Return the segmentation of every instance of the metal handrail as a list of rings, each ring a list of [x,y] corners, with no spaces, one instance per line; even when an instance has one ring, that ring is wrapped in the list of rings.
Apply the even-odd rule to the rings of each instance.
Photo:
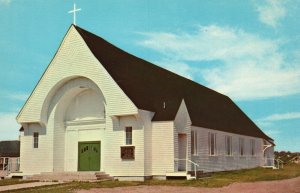
[[[188,172],[188,164],[187,163],[189,162],[194,165],[194,169],[195,179],[197,179],[197,167],[201,166],[200,165],[196,163],[191,160],[187,159],[183,159],[175,158],[174,161],[186,161],[186,172]]]
[[[2,167],[1,171],[4,171],[6,176],[10,174],[12,172],[19,171],[19,162],[20,161],[16,160],[13,161],[9,159],[7,163],[3,163],[3,167]]]
[[[272,167],[278,169],[283,168],[283,163],[285,163],[281,160],[277,158],[278,159],[272,158],[264,158],[264,163],[265,161],[264,166],[267,167]],[[272,164],[270,165],[266,164],[266,161],[270,160],[269,161],[271,162],[268,162]]]
[[[275,164],[275,160],[277,163],[277,168],[280,169],[280,164],[282,169],[283,168],[283,164],[284,162],[280,159],[274,159],[274,166]]]

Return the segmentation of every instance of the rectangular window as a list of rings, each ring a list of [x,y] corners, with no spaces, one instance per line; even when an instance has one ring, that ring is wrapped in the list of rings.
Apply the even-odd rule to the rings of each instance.
[[[34,132],[33,135],[33,146],[34,148],[38,148],[39,137],[39,133],[38,132]]]
[[[250,143],[251,153],[252,156],[255,156],[255,140],[254,139],[250,139]]]
[[[209,133],[209,141],[208,139],[209,143],[209,155],[213,156],[216,155],[216,133]]]
[[[197,141],[197,131],[191,131],[191,153],[192,155],[196,155],[198,154],[197,147],[198,146]]]
[[[3,170],[4,168],[4,158],[1,158],[0,156],[0,170]]]
[[[244,151],[244,138],[239,138],[239,148],[240,156],[244,156],[245,152]]]
[[[232,137],[230,136],[225,136],[225,149],[226,147],[225,151],[227,156],[231,156],[232,154]]]
[[[126,138],[126,145],[132,145],[132,127],[127,127],[125,128]]]

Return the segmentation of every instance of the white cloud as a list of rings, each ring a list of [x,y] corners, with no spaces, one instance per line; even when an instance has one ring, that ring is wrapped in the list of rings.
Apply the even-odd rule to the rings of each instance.
[[[270,121],[268,122],[275,121],[280,121],[285,120],[296,119],[300,119],[300,112],[288,112],[290,113],[277,114],[273,114],[264,118],[260,119],[262,121]]]
[[[238,100],[261,99],[279,96],[285,96],[300,93],[300,89],[298,85],[300,85],[300,73],[299,69],[287,69],[265,68],[259,63],[253,63],[253,66],[245,66],[237,64],[236,63],[237,67],[231,66],[226,68],[222,68],[211,70],[206,70],[204,77],[207,82],[208,82],[208,86],[228,95]]]
[[[184,77],[192,80],[193,78],[193,77],[197,71],[197,70],[191,67],[187,64],[183,62],[181,62],[174,60],[164,60],[160,61],[157,61],[153,63],[158,64],[163,67],[167,69]]]
[[[274,137],[280,135],[281,133],[281,131],[273,129],[267,129],[269,130],[264,130],[265,133],[269,136],[274,139]]]
[[[9,93],[11,94],[7,94],[6,97],[12,100],[25,101],[26,101],[29,96],[27,93]]]
[[[167,33],[143,33],[145,40],[141,41],[140,44],[164,54],[168,61],[176,61],[182,65],[191,62],[203,63],[203,61],[218,61],[221,65],[209,67],[205,69],[200,67],[189,67],[184,73],[175,67],[176,72],[180,74],[186,74],[193,79],[199,71],[209,87],[228,95],[238,100],[258,99],[278,96],[282,96],[300,93],[300,70],[299,65],[292,65],[285,62],[285,56],[278,50],[282,43],[278,40],[264,39],[258,36],[239,29],[211,25],[200,27],[195,33],[183,33],[179,34]],[[192,73],[194,69],[198,69],[197,73]]]
[[[0,131],[1,135],[0,136],[0,140],[5,140],[18,139],[19,132],[18,131],[20,127],[20,126],[16,121],[16,119],[17,113],[13,112],[0,112]]]
[[[10,5],[10,4],[12,0],[0,0],[0,5],[6,5],[4,6]]]
[[[286,0],[266,0],[264,4],[260,5],[257,6],[257,10],[259,14],[259,18],[261,22],[272,27],[277,27],[281,19],[285,17],[287,11],[285,6]]]

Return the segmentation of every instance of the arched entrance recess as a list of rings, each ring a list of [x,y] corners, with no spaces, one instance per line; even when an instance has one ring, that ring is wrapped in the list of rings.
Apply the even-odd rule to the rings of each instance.
[[[44,113],[46,113],[47,130],[48,134],[53,134],[53,171],[99,171],[101,163],[101,132],[99,130],[100,126],[94,127],[100,124],[105,128],[105,114],[106,104],[104,96],[98,86],[92,80],[82,77],[76,77],[59,83],[59,86],[54,87],[52,91],[49,94],[51,97],[44,101],[46,102],[43,108]]]

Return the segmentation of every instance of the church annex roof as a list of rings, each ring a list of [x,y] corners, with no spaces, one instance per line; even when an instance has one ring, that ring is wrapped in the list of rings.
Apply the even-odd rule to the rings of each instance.
[[[169,71],[128,53],[120,49],[94,34],[83,29],[77,26],[74,26],[84,40],[91,51],[112,77],[117,84],[139,109],[155,112],[153,121],[159,121],[174,120],[177,112],[182,101],[184,98],[192,123],[192,125],[217,130],[233,133],[261,138],[272,141],[272,139],[262,132],[248,116],[228,97],[204,86]]]
[[[0,157],[20,157],[20,141],[16,140],[11,140],[13,141],[0,141]]]

